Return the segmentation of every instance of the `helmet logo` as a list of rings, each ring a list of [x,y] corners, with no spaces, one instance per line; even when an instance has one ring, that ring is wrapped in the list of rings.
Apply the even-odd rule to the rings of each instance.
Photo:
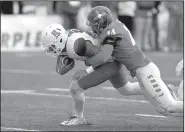
[[[96,16],[93,20],[95,21],[99,19],[103,22],[104,21],[102,17],[106,15],[106,13],[105,12],[101,13],[100,14],[98,10],[95,10]]]
[[[61,34],[55,30],[54,29],[51,33],[54,37],[59,38],[57,37]]]

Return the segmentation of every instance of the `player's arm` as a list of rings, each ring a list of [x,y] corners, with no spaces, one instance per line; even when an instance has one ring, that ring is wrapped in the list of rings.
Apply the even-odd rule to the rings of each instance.
[[[90,64],[92,66],[97,66],[102,64],[106,62],[110,59],[112,58],[112,53],[114,48],[115,42],[116,44],[116,39],[114,37],[110,36],[108,36],[104,41],[102,45],[103,45],[101,48],[100,52],[92,57],[88,58],[87,57],[86,63]]]
[[[91,57],[97,54],[97,52],[98,54],[101,48],[92,44],[93,43],[89,40],[85,40],[84,38],[80,38],[76,40],[74,46],[74,50],[76,54],[80,56]]]
[[[65,55],[60,55],[58,56],[57,56],[56,71],[58,74],[63,75],[69,71],[74,67],[75,63],[75,61],[67,56]]]

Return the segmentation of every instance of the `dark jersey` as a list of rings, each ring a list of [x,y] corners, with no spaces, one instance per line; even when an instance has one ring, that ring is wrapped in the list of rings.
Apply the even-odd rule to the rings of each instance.
[[[151,62],[150,61],[143,53],[140,48],[135,42],[130,32],[125,25],[118,20],[114,20],[108,27],[106,27],[100,35],[100,43],[104,45],[105,44],[109,44],[113,45],[114,49],[112,55],[114,58],[116,60],[120,62],[125,65],[127,69],[131,71],[139,67],[141,67],[146,65]]]

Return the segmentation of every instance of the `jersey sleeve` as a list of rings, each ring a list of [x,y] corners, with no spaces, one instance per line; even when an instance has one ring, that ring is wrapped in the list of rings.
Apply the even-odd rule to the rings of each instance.
[[[100,38],[102,41],[102,45],[106,44],[113,45],[114,46],[116,42],[117,41],[122,39],[122,37],[121,33],[119,33],[114,27],[110,27],[112,28],[109,28],[103,32]]]
[[[117,41],[123,39],[117,35],[111,35],[106,37],[105,38],[102,44],[103,45],[109,44],[110,45],[115,46],[115,45]]]
[[[100,65],[106,62],[110,59],[111,59],[111,57],[113,50],[113,46],[111,45],[104,45],[100,48],[102,49],[98,52],[99,53],[95,55],[86,59],[86,63],[90,65],[95,67]]]
[[[90,40],[86,40],[86,51],[85,56],[87,57],[91,57],[99,53],[101,49],[102,48],[94,45],[93,45],[91,41]]]

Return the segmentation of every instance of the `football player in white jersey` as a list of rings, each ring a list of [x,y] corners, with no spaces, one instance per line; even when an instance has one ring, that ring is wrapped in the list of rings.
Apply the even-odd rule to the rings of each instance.
[[[109,49],[100,46],[97,39],[95,39],[88,34],[84,32],[80,32],[79,30],[74,29],[67,31],[64,29],[62,25],[58,24],[51,24],[44,29],[41,37],[42,43],[47,54],[57,57],[56,70],[58,74],[63,75],[73,68],[75,63],[74,60],[87,60],[91,60],[91,56],[93,56],[99,52],[103,49],[109,52]],[[75,118],[64,122],[60,124],[65,125],[74,125],[85,124],[86,122],[83,116],[83,107],[85,102],[85,98],[83,92],[89,88],[96,86],[108,80],[111,82],[114,87],[118,90],[120,94],[125,95],[139,95],[143,94],[138,82],[131,83],[127,80],[127,76],[123,70],[121,65],[117,62],[113,60],[113,58],[108,59],[105,57],[110,57],[105,54],[104,57],[96,58],[96,63],[99,60],[101,64],[103,59],[108,60],[108,61],[101,65],[96,67],[91,66],[86,69],[84,73],[78,72],[74,75],[74,79],[70,88],[70,92],[72,96],[74,103],[74,110]],[[78,88],[81,88],[81,92],[78,92]]]

